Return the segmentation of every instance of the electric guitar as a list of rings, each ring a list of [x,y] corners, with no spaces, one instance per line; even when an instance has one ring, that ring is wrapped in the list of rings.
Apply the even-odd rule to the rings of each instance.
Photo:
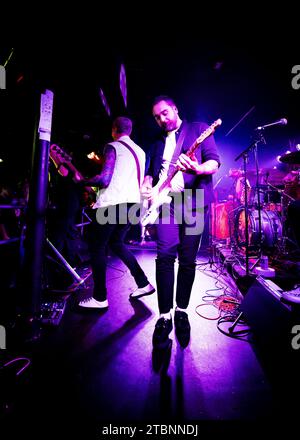
[[[52,144],[50,147],[50,157],[54,163],[58,171],[63,177],[67,176],[70,170],[74,177],[75,175],[79,181],[85,178],[77,169],[72,162],[72,157],[56,144]],[[92,187],[85,187],[88,192],[95,192]],[[61,168],[63,165],[63,169]]]
[[[180,171],[180,167],[176,166],[172,172],[166,177],[161,178],[158,183],[154,186],[153,190],[157,191],[157,195],[152,202],[151,205],[141,217],[141,225],[144,227],[149,224],[153,224],[159,215],[160,206],[164,203],[170,203],[171,198],[168,194],[171,189],[171,182],[175,175]],[[208,127],[195,141],[185,154],[190,157],[192,156],[201,143],[213,133],[217,127],[221,125],[222,121],[218,119]]]

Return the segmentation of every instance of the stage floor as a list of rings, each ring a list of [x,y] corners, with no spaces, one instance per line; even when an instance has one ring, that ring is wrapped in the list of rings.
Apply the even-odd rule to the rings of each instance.
[[[230,429],[245,427],[251,429],[259,422],[271,426],[288,417],[292,403],[291,397],[296,391],[296,377],[294,369],[280,359],[280,354],[259,353],[249,334],[241,338],[229,337],[217,329],[218,309],[208,303],[202,307],[204,296],[230,293],[240,297],[232,278],[211,261],[208,254],[199,255],[195,282],[188,311],[191,325],[191,341],[186,349],[180,347],[173,330],[170,336],[170,347],[158,355],[152,349],[152,335],[158,314],[156,293],[133,302],[129,302],[129,292],[136,287],[133,279],[125,266],[115,257],[109,257],[108,278],[108,294],[109,308],[106,312],[77,310],[76,305],[81,298],[91,293],[92,279],[88,278],[85,286],[68,295],[65,311],[59,325],[55,327],[45,326],[40,341],[27,348],[14,349],[12,354],[7,346],[6,356],[26,356],[32,361],[12,391],[10,406],[1,418],[11,435],[15,432],[44,438],[44,432],[48,437],[61,438],[63,433],[72,435],[83,431],[86,439],[101,438],[102,428],[111,424],[126,426],[153,424],[197,424],[203,431]],[[151,281],[155,286],[155,251],[150,248],[146,249],[136,248],[134,252]]]

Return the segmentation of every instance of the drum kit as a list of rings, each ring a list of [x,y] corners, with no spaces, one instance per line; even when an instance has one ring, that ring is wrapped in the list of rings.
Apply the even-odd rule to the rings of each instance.
[[[273,253],[275,249],[284,254],[288,253],[287,243],[294,243],[287,226],[288,214],[288,206],[292,201],[300,199],[300,150],[280,156],[280,162],[290,165],[294,168],[288,175],[276,169],[260,169],[258,183],[252,187],[249,180],[257,171],[248,170],[246,180],[243,171],[238,169],[230,169],[229,175],[234,181],[234,191],[227,201],[212,204],[212,237],[218,240],[226,240],[227,244],[235,247],[242,252],[245,252],[246,240],[246,222],[248,226],[248,251],[253,255]],[[247,210],[245,206],[245,194],[247,190]],[[249,214],[246,221],[246,212]],[[291,174],[292,178],[288,178]]]

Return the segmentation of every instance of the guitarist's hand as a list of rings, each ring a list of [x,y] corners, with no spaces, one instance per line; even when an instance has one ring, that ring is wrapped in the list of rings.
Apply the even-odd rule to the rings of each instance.
[[[190,156],[190,157],[185,154],[181,154],[178,159],[176,163],[176,166],[178,166],[180,171],[194,173],[199,173],[199,163],[195,155],[194,154]]]
[[[159,193],[159,189],[158,185],[154,186],[155,187],[149,186],[145,186],[144,184],[141,188],[141,194],[144,199],[149,200],[152,204],[153,202],[153,201],[157,199]],[[170,191],[170,188],[169,189]]]
[[[142,185],[140,190],[142,198],[149,200],[151,198],[153,187],[149,184],[147,183]]]

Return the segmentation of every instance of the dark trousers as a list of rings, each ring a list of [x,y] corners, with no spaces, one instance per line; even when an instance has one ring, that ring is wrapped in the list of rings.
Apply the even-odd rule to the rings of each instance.
[[[107,263],[107,250],[108,246],[122,261],[129,269],[132,276],[133,276],[138,287],[145,287],[149,282],[144,272],[140,266],[132,252],[128,249],[124,243],[125,237],[131,225],[128,220],[125,224],[119,224],[119,211],[121,205],[116,205],[116,222],[103,224],[99,224],[96,219],[96,209],[93,215],[92,223],[89,226],[89,245],[94,285],[94,291],[93,295],[96,300],[103,301],[107,298],[106,273]],[[133,204],[127,204],[128,210]]]
[[[172,203],[169,207],[170,224],[163,224],[161,216],[159,223],[156,225],[157,231],[157,248],[156,271],[156,276],[158,299],[158,304],[160,313],[168,313],[173,307],[174,288],[175,278],[175,262],[177,255],[179,265],[177,274],[176,301],[176,305],[180,308],[184,309],[188,307],[192,288],[195,276],[196,258],[202,234],[200,233],[189,235],[186,232],[191,223],[187,223],[183,220],[180,224],[175,220],[176,216],[176,209]],[[204,214],[202,211],[203,220],[204,222]],[[183,210],[183,207],[178,208]]]

